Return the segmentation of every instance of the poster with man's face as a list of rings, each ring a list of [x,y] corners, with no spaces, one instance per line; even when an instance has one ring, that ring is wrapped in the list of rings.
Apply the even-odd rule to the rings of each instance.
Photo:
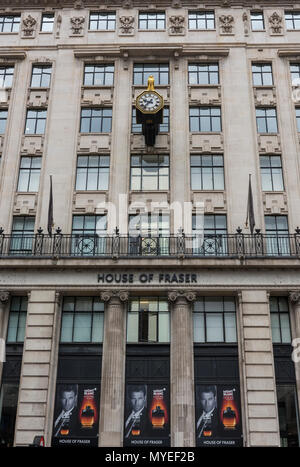
[[[98,446],[99,418],[100,388],[99,384],[78,384],[57,384],[55,407],[53,423],[52,446]]]
[[[169,418],[170,414],[169,399],[169,387],[165,385],[127,384],[126,389],[124,432],[124,446],[170,446],[170,422]]]
[[[196,446],[202,446],[223,447],[227,446],[231,447],[238,446],[242,446],[242,431],[240,401],[239,386],[235,385],[199,385],[196,385]]]

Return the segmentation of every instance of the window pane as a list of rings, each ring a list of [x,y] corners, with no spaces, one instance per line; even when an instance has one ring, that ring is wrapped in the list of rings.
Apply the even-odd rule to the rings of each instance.
[[[272,339],[273,343],[281,343],[280,330],[279,320],[279,316],[272,313],[271,314],[271,323],[272,335]]]
[[[61,337],[61,342],[72,342],[73,321],[73,313],[63,313],[62,318]]]
[[[205,342],[205,331],[204,318],[204,314],[202,313],[195,313],[193,314],[194,324],[194,341],[197,342]]]
[[[148,317],[148,340],[154,342],[158,341],[157,340],[157,324],[158,314],[149,312]]]
[[[286,312],[286,314],[280,314],[280,321],[281,331],[282,343],[290,343],[291,341],[290,324],[289,320],[289,316]]]
[[[223,342],[224,339],[223,334],[223,317],[221,313],[218,314],[214,313],[212,314],[208,314],[206,315],[207,335],[207,342]]]
[[[130,342],[138,342],[138,325],[139,313],[137,312],[130,312],[128,313],[127,326],[127,341]]]
[[[7,334],[7,342],[16,342],[17,334],[18,319],[19,313],[17,312],[12,312],[10,313],[8,329]]]
[[[159,312],[159,342],[169,342],[170,340],[170,319],[169,321],[170,316],[169,312]]]
[[[225,326],[225,341],[228,342],[235,342],[237,341],[236,330],[236,322],[235,313],[226,313],[224,314]]]
[[[104,314],[102,313],[94,313],[93,318],[92,340],[92,342],[103,342],[103,332],[104,318]]]
[[[73,341],[76,342],[90,342],[91,338],[91,321],[92,319],[91,314],[83,313],[75,313],[74,318],[74,337]]]

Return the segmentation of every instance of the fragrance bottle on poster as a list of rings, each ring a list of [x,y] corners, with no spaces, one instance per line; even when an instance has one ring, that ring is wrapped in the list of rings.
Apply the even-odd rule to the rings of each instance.
[[[223,411],[223,424],[225,429],[235,429],[236,425],[236,414],[234,410],[229,406]]]
[[[60,435],[65,436],[67,436],[69,433],[69,428],[70,430],[69,424],[70,426],[70,421],[69,417],[65,417],[67,418],[64,418],[62,425],[60,429]]]
[[[81,424],[83,428],[92,428],[94,423],[94,411],[88,404],[83,411],[82,409],[80,420],[81,420]]]
[[[209,418],[206,423],[203,430],[203,436],[206,437],[211,437],[212,435],[212,427],[211,418]]]
[[[164,428],[165,420],[165,415],[164,410],[159,406],[155,406],[157,407],[153,410],[152,411],[152,424],[153,428]]]
[[[140,427],[140,417],[137,417],[135,420],[131,430],[131,435],[134,436],[139,436],[141,432]]]

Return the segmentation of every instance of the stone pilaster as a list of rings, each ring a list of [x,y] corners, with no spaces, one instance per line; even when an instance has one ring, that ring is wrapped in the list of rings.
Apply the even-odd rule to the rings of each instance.
[[[292,333],[293,339],[297,339],[295,343],[294,351],[300,347],[300,290],[290,292],[289,296],[290,302],[292,309],[292,317],[291,315],[293,325],[292,326]],[[300,362],[294,359],[295,367],[296,382],[298,401],[298,407],[300,407]],[[294,356],[299,357],[299,351],[297,350],[297,355]],[[299,343],[298,341],[299,338]]]
[[[5,349],[6,333],[8,318],[8,313],[6,313],[7,306],[9,299],[10,295],[8,291],[1,290],[0,293],[0,386],[1,384],[3,365],[4,360],[5,362]]]
[[[53,359],[56,352],[55,323],[55,316],[57,308],[57,295],[55,290],[34,290],[29,293],[26,327],[26,335],[24,343],[23,357],[20,380],[19,397],[19,401],[16,421],[15,438],[15,445],[20,446],[29,445],[33,440],[35,435],[44,435],[47,447],[51,442],[49,434],[49,421],[48,412],[53,410],[53,405],[48,404],[52,397],[52,393],[54,385],[55,371],[56,363],[53,364]]]
[[[193,342],[193,336],[192,315],[191,302],[196,299],[196,293],[189,291],[171,291],[168,295],[169,300],[172,304],[171,317],[171,400],[171,445],[174,447],[190,447],[195,446],[195,407],[194,384]]]
[[[123,304],[128,300],[128,292],[124,291],[106,291],[101,294],[101,299],[106,302],[104,325],[104,335],[102,365],[101,392],[100,405],[100,446],[122,447],[123,429],[124,396],[125,380],[126,335],[126,311]]]
[[[257,290],[243,291],[239,294],[241,318],[240,321],[240,334],[243,341],[243,357],[242,368],[243,374],[239,375],[244,382],[245,417],[246,433],[247,436],[246,446],[262,446],[266,447],[273,446],[280,446],[279,427],[277,408],[276,383],[275,378],[274,363],[268,295],[267,291]]]

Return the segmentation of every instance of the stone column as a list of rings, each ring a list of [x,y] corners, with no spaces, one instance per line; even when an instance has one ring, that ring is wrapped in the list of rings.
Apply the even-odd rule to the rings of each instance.
[[[21,371],[19,393],[19,400],[16,420],[15,437],[15,446],[27,446],[33,442],[34,436],[39,435],[44,435],[46,446],[50,446],[49,419],[51,419],[53,408],[53,401],[54,381],[56,374],[55,356],[57,352],[56,325],[57,299],[58,297],[55,290],[32,290],[29,294],[26,326],[26,330]]]
[[[0,293],[0,385],[1,387],[2,372],[3,368],[3,364],[5,360],[5,351],[6,333],[8,318],[8,312],[6,315],[7,302],[8,304],[10,294],[6,291],[1,290]]]
[[[267,292],[263,290],[250,290],[248,291],[242,291],[239,295],[241,312],[240,329],[240,335],[243,342],[243,352],[242,373],[240,377],[243,381],[245,408],[246,442],[246,446],[257,447],[262,446],[267,447],[280,446],[279,427],[277,405],[276,385],[269,306],[269,297]]]
[[[128,292],[124,291],[106,291],[101,294],[101,299],[107,303],[105,311],[104,324],[104,335],[102,365],[101,391],[100,406],[100,447],[121,447],[123,438],[123,420],[124,406],[125,372],[126,342],[126,312],[124,308],[124,304],[128,299]]]
[[[195,406],[194,383],[193,341],[192,311],[190,303],[196,299],[196,293],[189,291],[171,291],[168,295],[169,301],[173,304],[171,312],[171,378],[171,445],[174,447],[191,447],[195,446]]]
[[[291,317],[292,319],[292,335],[293,339],[299,339],[299,342],[295,340],[295,345],[294,349],[295,353],[295,357],[294,361],[295,367],[296,382],[298,402],[298,407],[300,407],[300,361],[298,361],[300,355],[300,351],[297,349],[300,349],[300,290],[290,292],[289,297],[291,306],[293,312]]]

